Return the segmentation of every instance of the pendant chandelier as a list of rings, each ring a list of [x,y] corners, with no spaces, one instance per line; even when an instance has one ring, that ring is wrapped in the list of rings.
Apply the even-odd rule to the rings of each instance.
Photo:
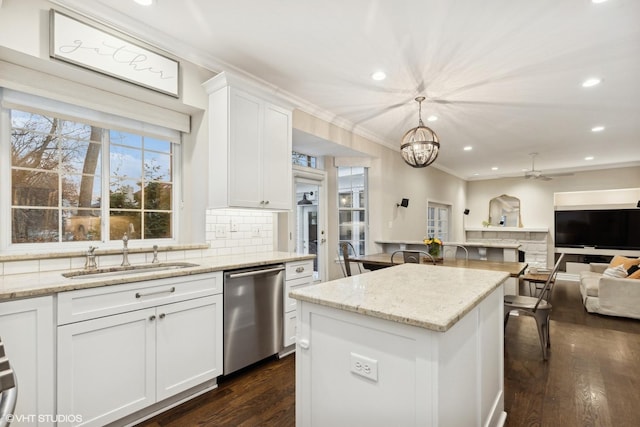
[[[435,161],[439,153],[440,144],[437,136],[433,130],[425,126],[421,117],[421,104],[426,98],[421,96],[414,99],[419,103],[419,123],[417,127],[413,128],[406,132],[402,139],[401,147],[401,154],[404,161],[411,166],[415,168],[420,168],[428,166]]]

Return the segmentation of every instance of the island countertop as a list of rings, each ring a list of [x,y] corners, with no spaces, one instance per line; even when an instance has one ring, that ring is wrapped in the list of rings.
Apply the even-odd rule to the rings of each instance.
[[[403,264],[393,267],[331,281],[292,291],[289,295],[295,299],[391,321],[415,326],[440,332],[446,332],[509,277],[508,273],[473,269],[417,264]]]

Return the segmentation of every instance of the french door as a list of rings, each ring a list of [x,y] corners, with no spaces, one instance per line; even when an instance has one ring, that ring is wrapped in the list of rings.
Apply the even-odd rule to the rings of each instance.
[[[311,171],[294,168],[294,203],[293,228],[294,252],[301,254],[315,254],[314,267],[314,281],[326,281],[327,268],[326,221],[326,199],[325,188],[326,174],[322,171]]]

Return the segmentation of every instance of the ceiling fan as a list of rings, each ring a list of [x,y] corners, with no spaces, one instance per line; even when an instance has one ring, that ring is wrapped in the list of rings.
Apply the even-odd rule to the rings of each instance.
[[[535,158],[539,153],[530,153],[532,165],[530,170],[525,171],[524,176],[525,179],[535,179],[545,181],[550,181],[553,177],[564,176],[570,176],[574,173],[565,173],[547,174],[543,174],[542,171],[535,169]]]

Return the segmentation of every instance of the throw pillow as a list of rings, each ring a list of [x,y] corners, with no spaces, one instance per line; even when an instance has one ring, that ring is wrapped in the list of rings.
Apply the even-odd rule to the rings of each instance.
[[[619,265],[616,267],[610,267],[606,269],[603,273],[603,276],[613,277],[616,278],[624,278],[628,276],[627,269],[625,269],[623,265]]]
[[[640,279],[640,266],[638,265],[633,265],[627,270],[628,276],[628,278],[636,279]]]
[[[622,256],[616,255],[611,261],[609,265],[611,267],[616,267],[620,265],[624,266],[625,270],[627,270],[633,265],[639,265],[640,263],[640,258],[629,258]]]

